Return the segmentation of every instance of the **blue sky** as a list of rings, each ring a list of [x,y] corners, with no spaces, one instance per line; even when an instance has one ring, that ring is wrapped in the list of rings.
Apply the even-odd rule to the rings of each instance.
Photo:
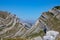
[[[13,13],[11,14],[15,14],[20,18],[24,20],[34,20],[38,19],[38,16],[39,18],[42,13],[43,12],[47,11],[54,7],[55,6],[60,5],[60,0],[0,0],[0,11],[7,11]]]

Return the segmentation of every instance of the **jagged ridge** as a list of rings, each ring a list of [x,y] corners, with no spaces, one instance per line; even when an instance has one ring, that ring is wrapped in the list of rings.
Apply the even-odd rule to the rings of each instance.
[[[0,23],[1,27],[0,25],[0,37],[6,38],[9,37],[14,38],[15,37],[28,38],[34,38],[32,37],[43,36],[44,35],[44,31],[43,31],[46,26],[48,32],[48,30],[54,30],[60,32],[60,6],[57,6],[53,8],[47,12],[42,13],[42,14],[38,19],[34,25],[30,28],[25,27],[24,23],[20,22],[20,20],[15,16],[17,15],[11,15],[9,12],[9,14],[5,12],[0,12],[0,14],[3,16],[0,16],[0,21],[1,19]],[[41,32],[42,35],[40,35]],[[2,13],[3,13],[3,14],[2,15]],[[5,15],[6,14],[8,15]],[[37,34],[38,34],[39,35],[37,35]],[[35,36],[35,35],[36,35],[36,36]]]

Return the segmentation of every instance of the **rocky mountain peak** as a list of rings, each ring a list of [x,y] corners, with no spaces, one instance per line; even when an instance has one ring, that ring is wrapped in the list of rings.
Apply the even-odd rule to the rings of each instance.
[[[36,40],[38,37],[39,39],[45,35],[46,34],[45,31],[48,32],[50,31],[52,33],[50,30],[54,30],[54,34],[56,30],[59,34],[60,32],[60,6],[57,6],[55,7],[50,10],[46,12],[43,12],[42,14],[31,28],[27,28],[31,26],[27,23],[23,23],[18,19],[19,18],[15,16],[17,15],[13,15],[9,13],[0,11],[0,37],[3,38],[15,38],[17,37],[22,38],[26,38],[34,40],[32,39],[35,38],[33,39]],[[51,36],[46,36],[43,38],[45,39],[45,37],[50,38],[49,37],[52,39],[53,37]],[[44,30],[45,29],[47,30]],[[59,36],[60,38],[60,35]],[[40,36],[41,36],[41,37],[40,38]],[[41,40],[42,40],[43,39],[41,39]],[[51,38],[51,37],[52,37],[52,38]]]

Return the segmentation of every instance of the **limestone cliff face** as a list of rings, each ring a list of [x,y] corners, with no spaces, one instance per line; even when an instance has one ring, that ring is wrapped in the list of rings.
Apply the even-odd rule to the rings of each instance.
[[[24,23],[20,22],[19,18],[15,15],[13,15],[9,13],[0,11],[0,37],[5,38],[10,37],[14,38],[13,37],[21,36],[30,28],[26,27],[24,26],[29,26]]]
[[[47,27],[51,30],[59,31],[60,33],[60,10],[55,8],[51,10],[49,10],[48,12],[42,13],[44,14],[40,17],[40,21],[41,20],[44,22],[44,25],[45,23]],[[41,17],[42,17],[43,18],[41,18]]]
[[[9,13],[0,11],[0,37],[6,38],[11,37],[11,38],[18,37],[22,37],[23,38],[30,37],[28,38],[33,37],[36,35],[37,36],[43,36],[44,34],[43,28],[44,29],[46,26],[48,32],[48,30],[54,30],[60,32],[60,7],[54,7],[54,8],[46,12],[43,12],[42,14],[31,28],[29,28],[28,29],[28,25],[30,27],[30,25],[26,23],[22,23],[16,15],[13,15]]]
[[[50,10],[46,12],[45,12],[40,16],[38,20],[40,23],[38,24],[43,24],[45,26],[43,26],[39,25],[44,28],[45,27],[47,27],[49,31],[50,30],[55,30],[60,32],[60,9],[54,8]]]
[[[32,29],[30,29],[21,37],[27,37],[25,36],[31,35],[37,33],[41,34],[39,32],[45,28],[46,27],[48,32],[48,30],[54,30],[60,32],[60,8],[59,10],[60,6],[58,9],[58,6],[57,6],[52,9],[46,12],[43,12],[41,16],[40,16],[36,22],[31,28]]]

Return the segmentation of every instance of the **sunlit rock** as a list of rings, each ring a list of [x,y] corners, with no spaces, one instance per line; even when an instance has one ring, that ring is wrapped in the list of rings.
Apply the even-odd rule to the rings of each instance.
[[[56,39],[52,36],[43,36],[43,40],[54,40]]]
[[[51,30],[53,31],[47,31],[46,36],[53,36],[55,39],[59,34],[59,32],[55,31]]]

